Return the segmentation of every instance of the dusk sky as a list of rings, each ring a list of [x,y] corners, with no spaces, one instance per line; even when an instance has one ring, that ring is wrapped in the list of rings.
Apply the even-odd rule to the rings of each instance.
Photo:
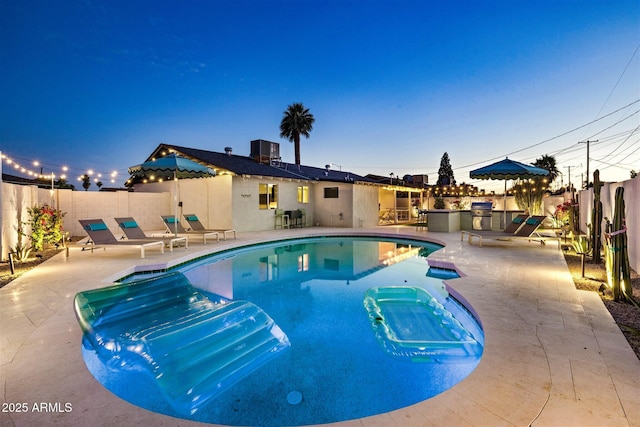
[[[311,137],[301,141],[301,163],[321,167],[328,163],[359,174],[428,174],[430,183],[435,183],[442,153],[448,152],[457,182],[501,190],[503,183],[470,180],[469,171],[505,157],[528,163],[545,154],[555,155],[566,186],[571,165],[571,182],[577,185],[586,169],[586,145],[578,142],[590,139],[591,173],[598,168],[604,181],[628,180],[630,170],[640,171],[640,2],[636,0],[387,1],[364,0],[321,1],[115,0],[0,0],[0,151],[31,170],[59,173],[62,165],[68,166],[70,183],[89,168],[106,176],[114,170],[119,172],[114,185],[102,178],[106,186],[121,186],[128,177],[127,167],[143,162],[160,142],[222,152],[229,145],[235,154],[249,155],[251,139],[280,142],[283,161],[294,162],[293,144],[278,137],[282,112],[293,102],[302,102],[316,118]],[[4,173],[20,174],[5,163]]]

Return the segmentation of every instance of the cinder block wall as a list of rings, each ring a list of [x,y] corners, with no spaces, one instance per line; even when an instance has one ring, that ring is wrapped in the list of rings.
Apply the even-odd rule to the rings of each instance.
[[[161,230],[165,228],[159,215],[172,212],[170,193],[137,193],[125,191],[109,192],[58,190],[54,190],[53,198],[50,190],[29,186],[2,183],[2,199],[1,203],[2,217],[1,259],[6,261],[10,249],[16,246],[18,239],[17,230],[19,223],[29,222],[28,208],[45,204],[51,205],[65,213],[63,220],[63,228],[72,236],[86,237],[78,220],[85,219],[101,218],[105,221],[110,229],[116,236],[120,235],[119,227],[113,218],[133,216],[144,230]],[[28,238],[24,238],[23,243],[29,243]],[[28,234],[30,230],[27,226],[24,231]]]

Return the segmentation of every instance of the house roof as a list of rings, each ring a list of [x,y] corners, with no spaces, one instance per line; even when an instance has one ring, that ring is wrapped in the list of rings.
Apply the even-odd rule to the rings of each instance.
[[[8,174],[2,173],[2,182],[10,183],[14,184],[33,185],[37,185],[39,184],[36,180],[29,178],[20,177]]]
[[[162,153],[174,151],[185,157],[214,169],[219,173],[224,171],[239,175],[262,176],[301,180],[318,181],[376,183],[373,180],[347,171],[339,171],[323,168],[279,162],[275,162],[271,164],[260,163],[250,157],[226,153],[222,153],[161,143],[147,160],[157,157]]]
[[[430,186],[428,184],[418,183],[411,182],[404,179],[397,178],[372,174],[367,174],[366,177],[372,181],[380,184],[396,186],[401,187],[406,187],[419,190],[422,190]]]
[[[26,178],[3,173],[2,174],[2,182],[13,184],[22,185],[31,185],[36,186],[40,188],[44,188],[51,189],[51,181],[45,177],[44,179],[38,178]],[[73,189],[75,187],[72,185],[67,183],[66,186],[61,187],[59,180],[54,183],[54,188],[69,188]]]

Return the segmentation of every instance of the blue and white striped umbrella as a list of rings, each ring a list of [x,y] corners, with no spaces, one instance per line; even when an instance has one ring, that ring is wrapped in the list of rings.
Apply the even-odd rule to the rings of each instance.
[[[529,165],[505,158],[505,159],[478,169],[470,171],[470,178],[480,179],[501,180],[505,180],[504,203],[503,226],[506,227],[506,206],[507,180],[524,179],[529,179],[548,176],[551,173],[545,169]]]
[[[133,176],[140,178],[146,178],[156,180],[168,180],[173,179],[175,183],[174,198],[175,202],[174,221],[178,221],[178,179],[212,177],[216,175],[214,171],[205,166],[186,158],[179,156],[174,153],[169,154],[169,155],[155,159],[149,160],[139,165],[133,166],[128,169],[129,173]],[[177,226],[173,232],[177,236]]]

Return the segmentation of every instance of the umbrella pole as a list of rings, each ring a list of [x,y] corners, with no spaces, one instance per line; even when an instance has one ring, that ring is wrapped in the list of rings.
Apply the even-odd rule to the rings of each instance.
[[[178,235],[177,225],[178,217],[178,190],[177,173],[174,169],[174,234],[176,238]]]
[[[505,178],[504,194],[503,213],[503,230],[507,229],[506,228],[506,222],[507,202],[507,181]]]

